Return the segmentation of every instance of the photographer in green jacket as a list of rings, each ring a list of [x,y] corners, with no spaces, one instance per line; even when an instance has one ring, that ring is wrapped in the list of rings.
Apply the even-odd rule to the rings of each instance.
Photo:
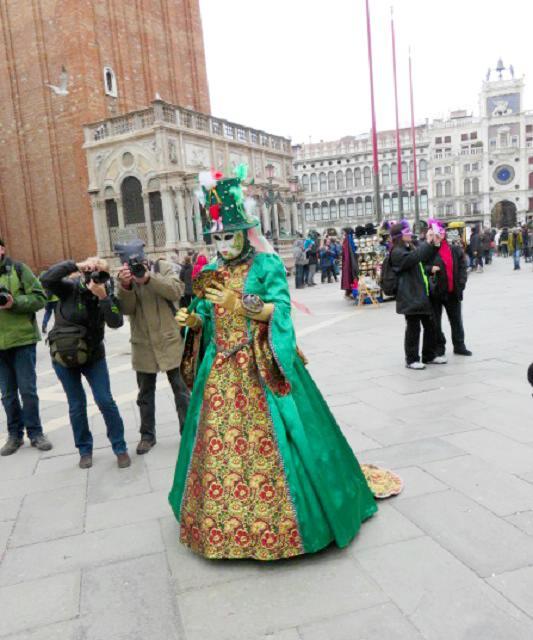
[[[46,296],[39,281],[27,265],[14,261],[6,255],[5,242],[0,238],[0,389],[4,408],[7,416],[8,440],[0,451],[0,455],[5,456],[13,454],[23,445],[25,428],[32,445],[42,451],[49,451],[53,446],[43,433],[39,410],[36,380],[36,343],[41,339],[35,316],[36,312],[45,306]]]

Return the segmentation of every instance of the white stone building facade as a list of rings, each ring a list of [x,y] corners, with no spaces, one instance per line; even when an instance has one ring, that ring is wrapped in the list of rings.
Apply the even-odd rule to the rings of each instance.
[[[257,199],[257,213],[266,234],[288,239],[297,232],[296,201],[289,188],[292,171],[292,153],[290,140],[156,100],[149,108],[88,125],[84,129],[91,201],[99,256],[113,257],[113,244],[137,238],[144,240],[148,255],[160,255],[204,246],[203,229],[206,223],[205,214],[195,195],[198,172],[214,167],[230,177],[232,168],[243,162],[249,166],[249,178],[256,182],[250,194]],[[269,169],[273,177],[268,179]]]
[[[513,67],[507,68],[499,61],[496,69],[489,72],[481,87],[479,115],[475,117],[463,111],[453,112],[447,120],[434,120],[416,128],[416,149],[418,170],[420,218],[457,219],[489,225],[513,224],[533,218],[533,113],[523,108],[524,78],[515,78]],[[372,174],[372,152],[370,134],[330,142],[295,146],[294,168],[302,189],[302,199],[299,209],[300,224],[322,231],[332,227],[356,226],[375,220],[375,213]],[[398,219],[399,209],[395,131],[378,133],[382,211],[383,219]],[[408,129],[401,130],[404,216],[414,220],[412,139]]]

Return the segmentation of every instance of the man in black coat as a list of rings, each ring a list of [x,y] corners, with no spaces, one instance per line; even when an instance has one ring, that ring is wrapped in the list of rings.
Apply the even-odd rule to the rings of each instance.
[[[436,338],[436,355],[445,356],[446,339],[442,329],[442,312],[444,307],[450,323],[454,353],[458,355],[471,356],[472,352],[466,348],[462,315],[462,299],[467,280],[467,269],[466,258],[462,248],[459,244],[449,244],[446,240],[442,229],[443,239],[437,253],[433,256],[433,260],[425,266],[431,278],[431,289],[430,300],[432,305],[435,322]]]

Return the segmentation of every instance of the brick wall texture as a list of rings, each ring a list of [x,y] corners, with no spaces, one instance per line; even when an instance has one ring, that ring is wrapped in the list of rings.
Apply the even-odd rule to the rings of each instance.
[[[9,254],[39,269],[65,258],[80,258],[94,253],[96,247],[90,202],[87,192],[88,177],[83,142],[83,125],[148,106],[158,92],[165,101],[208,113],[210,109],[199,0],[0,0],[0,233],[7,241]],[[69,77],[69,96],[54,95],[45,83],[58,84],[62,65],[66,67]],[[104,66],[111,66],[117,78],[118,99],[105,95]]]

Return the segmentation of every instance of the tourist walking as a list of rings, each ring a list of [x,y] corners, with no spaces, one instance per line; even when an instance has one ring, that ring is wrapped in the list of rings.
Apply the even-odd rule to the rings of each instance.
[[[483,243],[482,238],[480,234],[478,226],[472,227],[470,239],[471,262],[471,270],[478,272],[483,272]]]
[[[484,228],[481,238],[483,254],[484,261],[485,265],[490,265],[491,261],[491,254],[492,232],[490,228]]]
[[[466,349],[462,315],[462,299],[467,280],[467,273],[466,258],[460,243],[450,245],[446,239],[444,226],[439,221],[432,221],[438,226],[441,239],[440,247],[431,262],[427,263],[426,270],[430,275],[432,281],[430,289],[430,296],[435,322],[435,355],[444,357],[446,348],[446,339],[442,329],[442,312],[444,307],[450,324],[454,353],[458,355],[471,356],[472,352]]]
[[[509,254],[509,231],[507,227],[504,227],[501,232],[499,240],[499,245],[500,255],[506,258]]]
[[[91,388],[95,402],[103,416],[107,430],[107,436],[111,443],[119,468],[125,468],[131,465],[124,436],[124,423],[112,395],[104,344],[105,326],[116,329],[123,325],[123,317],[113,291],[107,262],[96,257],[91,257],[77,264],[73,261],[65,261],[52,266],[42,277],[43,287],[59,298],[54,327],[48,337],[53,367],[66,393],[69,407],[69,414],[75,443],[80,455],[79,467],[83,469],[91,468],[93,461],[93,437],[89,427],[86,396],[82,383],[83,376]],[[76,271],[81,272],[81,277],[68,277]]]
[[[44,307],[46,302],[46,295],[40,282],[27,265],[15,261],[7,256],[5,242],[0,238],[0,389],[7,420],[8,439],[0,451],[1,456],[13,455],[24,444],[24,430],[32,445],[43,452],[52,449],[52,445],[44,434],[40,416],[36,377],[36,345],[41,339],[36,319],[36,312]]]
[[[314,278],[317,270],[319,258],[319,254],[318,237],[310,238],[311,242],[306,252],[308,260],[308,272],[306,285],[310,286],[315,286]]]
[[[295,286],[298,290],[305,287],[304,279],[304,266],[308,264],[308,258],[307,258],[304,246],[304,240],[300,238],[293,243],[293,255],[295,267]]]
[[[397,313],[405,316],[406,324],[404,344],[406,363],[407,368],[414,369],[425,369],[425,364],[446,364],[446,357],[436,355],[436,340],[432,306],[429,297],[429,283],[425,271],[424,265],[433,261],[440,245],[440,236],[435,234],[433,229],[429,228],[426,234],[426,239],[419,244],[418,249],[413,245],[411,230],[406,220],[391,227],[391,236],[393,244],[391,255],[391,266],[398,278],[396,301],[396,309]],[[421,326],[424,330],[422,353],[422,362],[420,361],[419,348]]]
[[[193,269],[192,260],[192,256],[186,255],[184,258],[179,275],[180,280],[184,286],[184,291],[179,304],[180,307],[188,307],[192,300],[192,296],[193,292],[192,287],[192,275]]]
[[[132,367],[136,373],[138,389],[137,404],[140,411],[140,440],[136,449],[138,456],[148,453],[156,443],[155,401],[156,381],[158,372],[165,373],[173,393],[181,434],[185,422],[189,401],[189,393],[183,381],[180,370],[183,347],[180,329],[175,320],[176,309],[184,290],[184,285],[173,272],[170,262],[159,259],[152,267],[145,258],[141,241],[128,244],[116,246],[122,265],[118,273],[118,297],[123,313],[130,318]],[[129,262],[134,255],[137,265],[133,272]]]
[[[520,270],[520,259],[523,247],[522,231],[515,227],[509,235],[508,244],[509,254],[513,256],[514,270]]]

